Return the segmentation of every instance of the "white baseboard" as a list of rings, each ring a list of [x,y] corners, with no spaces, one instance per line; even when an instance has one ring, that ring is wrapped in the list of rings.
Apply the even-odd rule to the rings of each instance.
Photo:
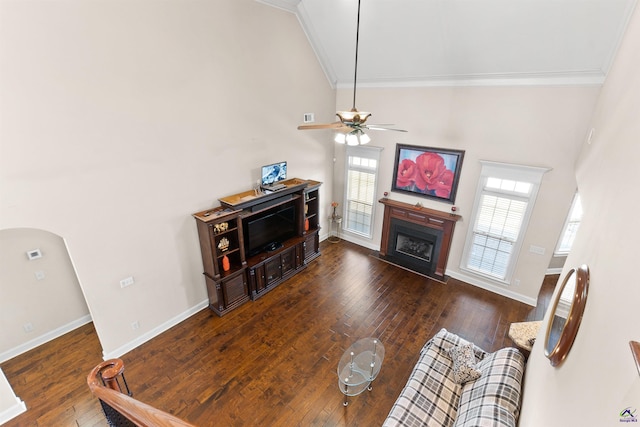
[[[155,328],[124,345],[114,350],[108,352],[103,350],[103,359],[108,360],[114,358],[118,358],[164,332],[174,326],[190,317],[208,306],[208,300],[205,300],[184,312],[177,315]]]
[[[0,425],[1,425],[14,418],[27,410],[25,403],[16,396],[3,371],[0,368],[0,395],[4,396],[0,400],[1,409],[0,412]],[[11,401],[13,397],[14,402]]]
[[[43,344],[61,336],[83,325],[91,322],[92,320],[90,315],[86,315],[81,318],[59,327],[18,346],[8,350],[0,354],[0,363],[4,362],[27,351],[31,350]]]
[[[370,240],[365,238],[360,238],[356,236],[349,233],[343,232],[341,229],[340,236],[341,239],[349,242],[366,248],[372,250],[379,251],[380,247],[379,243],[377,244]]]
[[[23,413],[27,410],[25,403],[16,397],[16,401],[14,405],[0,412],[0,425],[5,423],[19,415]]]
[[[447,270],[445,274],[456,279],[489,291],[509,298],[529,305],[533,307],[537,306],[537,299],[526,296],[513,291],[513,290],[487,282],[466,274],[454,271]]]

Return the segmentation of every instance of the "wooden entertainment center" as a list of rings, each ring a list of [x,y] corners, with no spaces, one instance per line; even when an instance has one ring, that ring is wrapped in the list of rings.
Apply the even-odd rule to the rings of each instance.
[[[196,219],[210,309],[221,316],[251,299],[255,300],[301,270],[311,261],[320,255],[319,244],[319,192],[320,182],[294,178],[280,182],[286,187],[276,192],[260,192],[252,190],[219,199],[221,206],[193,214]],[[280,235],[282,240],[271,241],[263,246],[261,240]]]

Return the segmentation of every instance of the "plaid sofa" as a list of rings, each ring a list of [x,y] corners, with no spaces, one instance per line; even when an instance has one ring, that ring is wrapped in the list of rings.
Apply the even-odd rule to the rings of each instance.
[[[482,372],[480,378],[461,385],[454,381],[453,372],[453,362],[448,353],[448,348],[469,343],[455,334],[442,329],[424,345],[417,363],[405,386],[385,421],[382,427],[403,426],[516,426],[519,413],[522,377],[525,363],[523,355],[516,348],[504,348],[492,353],[488,353],[474,345],[473,349],[478,363],[476,368]]]

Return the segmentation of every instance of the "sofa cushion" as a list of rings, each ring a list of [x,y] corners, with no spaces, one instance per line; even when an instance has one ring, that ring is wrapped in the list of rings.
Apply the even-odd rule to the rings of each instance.
[[[478,363],[477,367],[482,373],[481,378],[463,385],[457,413],[457,417],[454,426],[516,426],[519,412],[522,379],[524,368],[524,358],[520,352],[513,348],[504,348],[486,356],[483,360]]]
[[[470,343],[451,347],[448,352],[453,362],[453,373],[456,383],[460,384],[464,384],[470,381],[472,381],[480,377],[481,373],[476,367],[476,358],[473,351],[473,344]]]
[[[478,361],[482,360],[487,353],[482,349],[457,335],[450,332],[443,328],[431,339],[425,344],[425,348],[431,345],[435,346],[442,350],[446,355],[452,347],[468,344],[472,344],[474,353]]]

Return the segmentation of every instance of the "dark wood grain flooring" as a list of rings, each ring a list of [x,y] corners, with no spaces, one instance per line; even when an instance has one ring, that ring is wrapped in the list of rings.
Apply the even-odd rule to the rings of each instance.
[[[255,302],[250,302],[221,318],[206,309],[123,356],[127,379],[135,398],[200,426],[375,426],[381,424],[406,381],[424,343],[441,328],[446,328],[490,351],[513,344],[507,336],[509,323],[542,318],[556,279],[552,277],[541,287],[540,305],[534,308],[453,279],[443,284],[406,271],[376,259],[369,250],[343,241],[337,244],[323,243],[321,256],[300,273]],[[101,361],[101,348],[91,323],[9,361],[1,365],[15,392],[27,405],[29,411],[8,422],[4,426],[106,426],[98,404],[86,385],[86,374]],[[380,374],[373,384],[373,390],[351,398],[347,408],[342,405],[344,397],[338,389],[337,364],[345,349],[358,339],[366,336],[377,336],[385,347],[386,353]]]

